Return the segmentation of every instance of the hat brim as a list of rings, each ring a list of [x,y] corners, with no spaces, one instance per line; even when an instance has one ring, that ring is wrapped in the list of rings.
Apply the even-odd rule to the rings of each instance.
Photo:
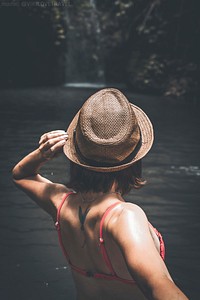
[[[121,170],[126,168],[133,164],[137,161],[143,158],[148,152],[151,148],[153,143],[154,137],[153,128],[152,124],[150,120],[143,110],[131,103],[130,103],[133,110],[136,116],[140,130],[141,136],[141,145],[137,153],[133,159],[129,162],[116,166],[107,167],[93,166],[88,164],[83,158],[79,156],[76,150],[74,142],[74,131],[76,128],[79,117],[80,109],[73,119],[70,124],[67,130],[68,138],[63,148],[64,153],[68,158],[68,159],[77,164],[83,167],[94,171],[103,172],[112,172]]]

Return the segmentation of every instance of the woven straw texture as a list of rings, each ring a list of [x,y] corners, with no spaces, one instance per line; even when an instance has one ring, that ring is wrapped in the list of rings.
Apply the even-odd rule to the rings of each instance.
[[[84,104],[80,110],[76,115],[69,126],[67,132],[69,136],[64,147],[64,153],[71,161],[91,170],[102,172],[111,172],[126,168],[138,160],[145,156],[152,146],[153,140],[153,128],[149,119],[143,111],[138,107],[130,103],[122,93],[116,89],[111,88],[101,90],[90,97]],[[126,161],[136,148],[140,143],[140,146],[135,155],[131,157],[130,161]]]

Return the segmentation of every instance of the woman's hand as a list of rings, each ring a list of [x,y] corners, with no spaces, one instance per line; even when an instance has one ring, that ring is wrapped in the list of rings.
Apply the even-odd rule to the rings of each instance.
[[[13,176],[14,180],[18,180],[26,178],[32,176],[36,175],[43,164],[47,161],[51,159],[56,156],[62,152],[62,148],[65,143],[68,136],[65,131],[61,130],[55,130],[57,131],[53,131],[43,134],[40,139],[39,144],[39,148],[30,153],[25,157],[14,167],[13,172]]]
[[[39,174],[40,168],[49,160],[61,153],[63,145],[64,145],[68,136],[65,131],[61,130],[56,130],[43,134],[40,139],[39,144],[39,148],[33,151],[26,156],[14,167],[12,172],[13,176],[13,180],[17,187],[24,191],[30,197],[41,207],[51,215],[55,220],[56,216],[56,204],[62,197],[63,193],[65,193],[69,190],[63,185],[52,182],[48,179]]]
[[[65,131],[61,130],[56,130],[43,134],[41,137],[39,141],[39,149],[43,158],[47,160],[49,160],[57,156],[62,152],[62,148],[64,145],[68,137],[68,135]]]

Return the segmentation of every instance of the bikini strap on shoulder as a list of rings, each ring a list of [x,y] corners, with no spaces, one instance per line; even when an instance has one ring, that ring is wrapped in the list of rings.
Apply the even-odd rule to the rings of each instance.
[[[60,212],[63,205],[65,201],[70,194],[74,194],[74,193],[72,190],[71,192],[65,193],[63,196],[60,204],[57,211],[57,215],[56,219],[55,226],[57,230],[60,230],[60,226],[59,222],[60,218]]]
[[[103,235],[103,228],[104,222],[107,216],[112,209],[116,206],[122,202],[116,201],[118,202],[116,202],[108,207],[104,213],[102,218],[101,219],[100,224],[99,239],[100,243],[103,243],[104,242]]]
[[[116,274],[109,257],[104,243],[103,234],[103,226],[105,219],[109,213],[113,208],[121,203],[122,202],[118,202],[120,201],[116,202],[107,208],[103,215],[103,216],[100,222],[100,228],[99,237],[100,247],[103,258],[105,262],[105,263],[113,276],[116,276]]]

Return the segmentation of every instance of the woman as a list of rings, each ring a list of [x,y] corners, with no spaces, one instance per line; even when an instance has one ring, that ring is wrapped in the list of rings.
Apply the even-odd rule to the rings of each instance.
[[[57,130],[44,134],[40,139],[38,148],[20,161],[13,170],[13,178],[16,185],[26,193],[53,218],[58,234],[60,244],[70,266],[77,290],[77,299],[120,299],[136,299],[183,300],[187,298],[173,282],[164,263],[164,243],[160,234],[148,221],[146,216],[142,209],[133,203],[126,203],[122,196],[129,192],[131,188],[140,188],[146,183],[141,177],[141,160],[151,148],[153,141],[153,129],[150,120],[142,110],[129,102],[119,90],[110,88],[101,90],[93,95],[87,100],[71,122],[67,131]],[[60,184],[54,183],[38,174],[41,166],[58,155],[63,149],[70,162],[70,181],[67,186]]]

